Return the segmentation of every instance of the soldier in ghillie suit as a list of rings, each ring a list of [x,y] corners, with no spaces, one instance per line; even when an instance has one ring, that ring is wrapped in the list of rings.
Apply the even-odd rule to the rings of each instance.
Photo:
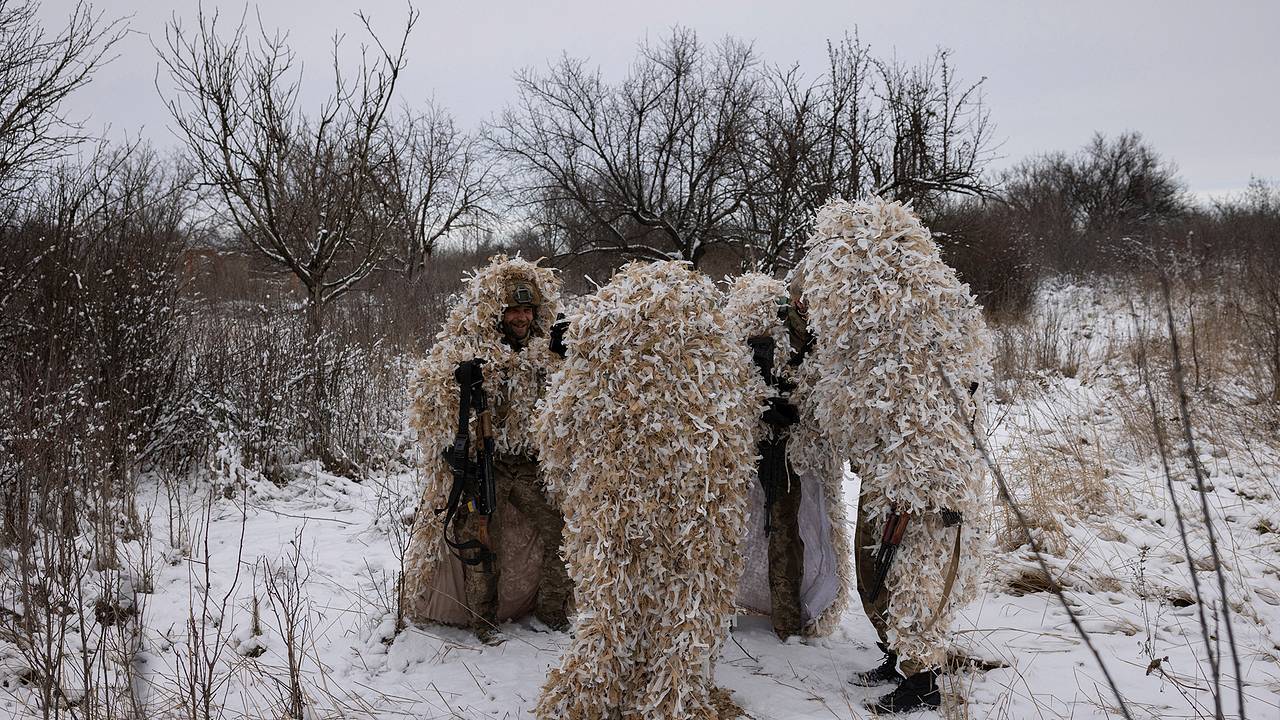
[[[842,495],[843,469],[833,460],[814,417],[812,402],[812,375],[803,363],[810,345],[802,307],[788,296],[786,285],[761,273],[747,273],[735,279],[727,294],[725,312],[742,342],[751,348],[757,370],[766,380],[768,389],[767,408],[757,425],[756,441],[761,455],[758,471],[759,481],[751,487],[750,520],[744,551],[746,566],[736,600],[741,608],[770,616],[776,634],[783,639],[793,635],[814,636],[829,634],[847,605],[853,578]]]
[[[862,479],[855,545],[858,587],[868,617],[878,631],[886,656],[884,664],[853,679],[866,685],[898,681],[897,689],[879,699],[877,712],[898,712],[940,704],[938,680],[955,609],[972,598],[982,555],[985,474],[969,427],[980,424],[981,396],[990,375],[991,342],[980,311],[968,289],[942,261],[935,243],[916,215],[900,203],[875,200],[860,203],[832,202],[819,212],[805,258],[797,269],[803,278],[802,296],[815,337],[811,360],[818,377],[814,388],[816,418]]]
[[[560,358],[549,350],[548,332],[559,310],[559,282],[551,270],[518,258],[496,257],[469,279],[415,379],[411,420],[422,442],[426,482],[406,556],[400,606],[406,620],[470,626],[483,641],[493,641],[497,622],[533,613],[552,629],[567,629],[566,605],[572,589],[559,554],[564,518],[547,497],[539,473],[532,431],[534,411]],[[444,451],[451,448],[459,434],[461,368],[478,359],[486,408],[472,408],[465,430],[478,464],[483,450],[482,428],[491,427],[492,513],[485,516],[480,489],[467,482],[460,486]]]
[[[753,434],[764,390],[746,351],[718,309],[719,295],[711,281],[682,263],[629,264],[569,316],[566,362],[553,382],[537,426],[541,458],[566,515],[565,556],[575,587],[574,641],[546,682],[535,713],[544,720],[708,720],[722,716],[720,707],[732,702],[713,687],[712,668],[727,633],[742,564],[738,546],[746,528],[747,492],[755,477]]]

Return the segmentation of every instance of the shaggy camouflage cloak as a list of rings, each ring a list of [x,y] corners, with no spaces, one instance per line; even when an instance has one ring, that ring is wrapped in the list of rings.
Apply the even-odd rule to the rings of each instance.
[[[453,374],[458,362],[482,357],[485,385],[493,411],[496,452],[512,454],[534,454],[532,423],[537,403],[545,389],[547,377],[560,362],[548,349],[547,333],[560,309],[560,283],[551,270],[519,258],[512,259],[499,255],[465,281],[465,285],[413,382],[411,420],[422,444],[425,484],[404,561],[402,606],[406,620],[467,625],[469,617],[464,598],[462,565],[444,542],[442,518],[434,511],[445,506],[453,478],[440,453],[456,435],[459,393]],[[541,563],[541,541],[520,512],[502,502],[494,515],[504,523],[504,541],[498,551],[502,577],[499,593],[498,619],[508,619],[529,613],[535,599]],[[531,338],[523,350],[515,353],[501,341],[500,319],[505,306],[504,289],[513,280],[532,281],[542,296]]]
[[[801,503],[798,520],[804,547],[804,575],[801,585],[801,603],[805,623],[802,631],[805,636],[826,635],[834,628],[847,605],[853,580],[845,507],[842,491],[843,470],[832,458],[813,413],[813,375],[804,363],[797,368],[788,364],[793,351],[790,335],[777,313],[779,299],[787,296],[786,284],[759,273],[747,273],[734,280],[726,298],[725,312],[744,346],[749,337],[768,335],[775,341],[774,370],[786,380],[797,384],[789,399],[801,411],[801,421],[788,430],[788,460],[801,482]],[[748,533],[742,549],[746,564],[736,601],[745,610],[767,615],[772,610],[768,573],[769,538],[764,532],[764,493],[758,481],[751,484]],[[770,428],[762,420],[756,423],[756,442],[767,434]]]
[[[538,718],[561,720],[714,718],[711,672],[733,612],[734,591],[743,564],[737,547],[746,529],[747,492],[755,474],[753,428],[762,408],[754,401],[762,393],[745,348],[734,336],[717,306],[719,296],[711,281],[680,263],[629,264],[570,316],[569,356],[553,383],[536,429],[547,479],[555,484],[566,516],[564,554],[575,589],[574,642],[547,680],[537,707]]]
[[[817,339],[811,361],[818,374],[815,390],[815,417],[862,478],[861,506],[880,528],[887,514],[895,509],[916,512],[888,576],[887,642],[902,657],[928,667],[941,662],[954,609],[972,597],[985,533],[980,521],[985,474],[966,424],[982,408],[981,395],[990,375],[991,340],[971,292],[942,261],[928,230],[904,205],[877,200],[857,203],[834,201],[818,212],[815,229],[799,271],[804,280],[803,297],[809,308],[809,323]],[[939,513],[943,508],[961,511],[965,521],[956,528],[944,528]],[[960,563],[953,587],[947,592],[947,577],[957,546]],[[949,383],[962,396],[959,408]],[[978,383],[979,394],[970,396],[971,383]]]

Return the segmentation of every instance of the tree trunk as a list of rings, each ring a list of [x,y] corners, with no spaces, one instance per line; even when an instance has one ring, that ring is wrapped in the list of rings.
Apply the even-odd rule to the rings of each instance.
[[[306,341],[307,353],[311,364],[310,373],[310,406],[307,410],[311,428],[311,455],[320,461],[326,470],[338,472],[331,446],[331,415],[328,398],[323,325],[325,307],[318,286],[308,288]]]

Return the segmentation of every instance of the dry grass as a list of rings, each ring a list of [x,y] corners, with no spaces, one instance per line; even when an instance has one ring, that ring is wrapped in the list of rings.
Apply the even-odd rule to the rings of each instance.
[[[1069,549],[1063,524],[1094,515],[1111,513],[1127,503],[1109,480],[1113,472],[1110,440],[1096,428],[1046,399],[1023,419],[1024,424],[1011,428],[1005,470],[1030,530],[1050,553],[1061,555]],[[997,545],[1002,550],[1012,550],[1022,545],[1024,534],[1007,503],[1002,500],[996,504],[994,527]]]
[[[1084,343],[1078,335],[1067,330],[1065,314],[1058,308],[1051,308],[1046,311],[1006,324],[996,326],[996,352],[993,370],[996,378],[998,398],[1004,402],[1019,396],[1021,386],[1029,381],[1049,375],[1075,378],[1085,360]]]
[[[1093,318],[1108,318],[1112,330],[1102,342],[1089,343],[1097,329],[1088,322],[1089,310],[1043,302],[1034,315],[1015,323],[997,327],[996,399],[1028,408],[1024,416],[1002,419],[1008,437],[1003,465],[1026,511],[1031,527],[1050,550],[1064,550],[1063,524],[1088,516],[1111,513],[1132,499],[1117,496],[1110,476],[1124,465],[1145,463],[1157,456],[1157,430],[1169,439],[1180,435],[1177,396],[1171,379],[1172,355],[1155,282],[1135,281],[1128,287],[1099,287],[1080,292],[1080,297],[1097,305]],[[1186,379],[1195,405],[1195,432],[1213,452],[1261,467],[1263,460],[1254,454],[1254,445],[1273,443],[1280,430],[1280,400],[1275,399],[1267,319],[1269,297],[1265,289],[1235,283],[1230,275],[1199,276],[1186,272],[1173,278],[1171,299],[1180,338]],[[1065,379],[1075,378],[1105,396],[1105,418],[1067,407],[1055,391]],[[1004,503],[996,503],[995,528],[999,547],[1019,546],[1020,531]],[[1155,416],[1141,381],[1140,371],[1150,372],[1155,393]]]

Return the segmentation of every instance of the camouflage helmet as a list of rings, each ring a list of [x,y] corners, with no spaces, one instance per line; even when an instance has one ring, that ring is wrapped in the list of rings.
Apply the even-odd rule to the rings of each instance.
[[[518,278],[509,280],[505,285],[503,299],[505,307],[528,306],[536,308],[542,304],[542,297],[535,283],[529,279]]]

